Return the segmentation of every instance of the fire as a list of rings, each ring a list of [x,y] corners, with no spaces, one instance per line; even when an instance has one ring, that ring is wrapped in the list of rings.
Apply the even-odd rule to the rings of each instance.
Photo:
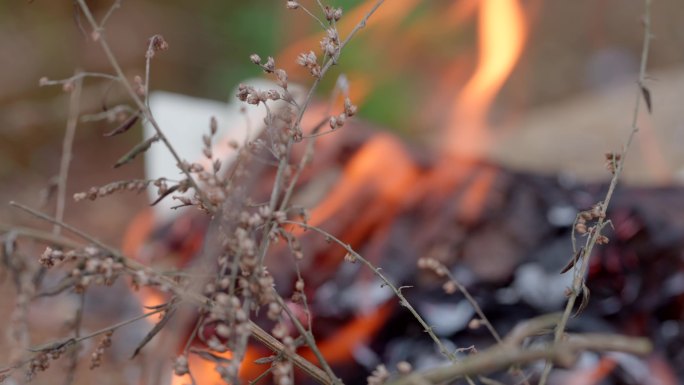
[[[202,385],[215,385],[226,384],[219,375],[216,370],[216,363],[201,358],[191,353],[188,357],[188,364],[194,379],[194,383]],[[268,369],[268,365],[258,365],[253,362],[265,355],[252,347],[248,347],[241,366],[239,374],[240,378],[245,380],[245,382],[253,379]],[[173,375],[171,379],[170,385],[183,385],[193,383],[189,375],[179,376]],[[217,356],[227,359],[232,359],[232,352],[216,353]]]
[[[491,134],[487,131],[486,114],[493,100],[514,67],[522,51],[526,35],[525,19],[518,0],[484,0],[480,2],[478,29],[479,41],[478,46],[479,52],[478,65],[473,75],[454,101],[448,123],[447,138],[447,150],[450,155],[473,157],[480,157],[491,141]]]
[[[466,221],[478,218],[497,175],[496,168],[478,163],[492,140],[487,123],[487,112],[501,87],[513,69],[521,53],[527,33],[522,9],[517,0],[466,0],[449,8],[450,15],[445,16],[443,20],[462,21],[464,16],[478,10],[479,57],[477,66],[471,78],[454,99],[448,116],[443,157],[434,172],[427,174],[421,170],[400,141],[391,135],[380,133],[373,136],[359,149],[345,166],[338,183],[313,210],[309,223],[339,236],[345,242],[355,247],[372,231],[390,222],[401,210],[408,199],[428,199],[435,189],[445,192],[456,185],[461,185],[457,206]],[[392,303],[387,303],[371,312],[351,320],[333,335],[319,341],[319,348],[332,364],[350,360],[354,348],[368,340],[384,325],[392,311]],[[373,25],[392,30],[418,5],[418,0],[404,0],[382,8],[373,19]],[[212,363],[193,358],[190,364],[197,383],[210,384],[220,382]],[[318,277],[310,277],[312,281],[326,278],[324,272],[334,271],[342,256],[331,252],[336,247],[327,247],[324,254],[314,262]],[[292,63],[296,55],[318,45],[319,36],[312,36],[295,43],[279,55],[279,63]],[[241,378],[252,379],[267,368],[253,363],[262,354],[252,345],[248,350],[240,372]],[[338,27],[343,37],[349,32],[375,1],[368,1],[351,11]],[[128,241],[126,249],[133,250],[149,232],[135,230]],[[372,85],[372,79],[365,79],[359,96],[367,94]],[[188,377],[173,377],[173,385],[188,382]],[[150,227],[149,218],[140,218],[139,226]],[[315,363],[310,351],[302,350],[301,354]],[[355,209],[348,209],[351,201]]]
[[[475,179],[467,188],[459,202],[459,210],[461,214],[461,219],[466,222],[473,222],[480,217],[480,215],[489,192],[497,174],[497,170],[493,167],[485,166],[478,170],[477,175],[475,175]]]
[[[320,351],[326,358],[329,364],[334,365],[350,361],[353,357],[354,350],[359,346],[369,341],[385,323],[391,314],[394,307],[392,303],[387,303],[369,314],[360,315],[356,318],[348,323],[332,337],[318,344]],[[303,357],[313,362],[317,362],[315,356],[311,351],[307,349],[301,353]]]
[[[377,134],[365,144],[348,164],[340,181],[323,202],[320,203],[312,213],[310,221],[312,225],[319,226],[336,215],[345,215],[344,211],[349,202],[370,199],[377,200],[375,208],[368,204],[370,212],[365,213],[364,217],[377,217],[372,214],[378,211],[386,212],[388,208],[395,207],[402,198],[404,193],[415,181],[418,175],[416,168],[398,140],[389,134]],[[351,236],[353,240],[358,240],[358,236]],[[366,232],[364,228],[355,232]],[[358,219],[364,221],[363,217]]]

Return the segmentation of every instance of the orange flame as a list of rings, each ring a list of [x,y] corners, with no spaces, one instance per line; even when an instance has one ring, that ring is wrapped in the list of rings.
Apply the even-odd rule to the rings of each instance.
[[[495,96],[511,72],[521,53],[526,35],[526,27],[522,10],[517,0],[484,0],[480,2],[479,23],[479,59],[475,73],[456,98],[448,122],[447,143],[449,155],[479,157],[489,144],[491,140],[486,123],[486,114]]]
[[[446,159],[435,173],[426,177],[416,165],[398,140],[387,134],[377,134],[364,145],[347,164],[339,182],[312,213],[310,224],[323,227],[334,234],[343,234],[343,241],[353,244],[361,241],[371,228],[391,220],[406,199],[407,193],[421,182],[427,195],[435,187],[443,186],[445,176],[448,184],[464,184],[458,207],[465,218],[471,220],[479,216],[497,173],[495,168],[479,165],[475,162]],[[487,130],[486,114],[493,100],[514,67],[521,53],[526,35],[525,20],[518,0],[467,0],[450,8],[449,20],[459,22],[475,8],[479,6],[479,52],[478,65],[472,77],[453,101],[446,134],[446,155],[466,156],[472,160],[480,156],[491,142],[491,135]],[[349,360],[355,347],[365,342],[383,326],[391,314],[392,307],[386,304],[369,314],[355,318],[329,338],[320,342],[319,346],[327,360],[333,363]],[[417,0],[405,0],[383,8],[372,19],[373,25],[393,29],[418,4]],[[279,55],[279,62],[291,63],[298,54],[316,46],[320,36],[312,36],[295,43]],[[211,384],[218,380],[213,364],[200,360],[191,363],[197,382]],[[342,35],[346,35],[375,2],[368,1],[351,11],[338,26]],[[256,349],[249,348],[240,371],[241,378],[253,378],[266,368],[252,363],[260,356]],[[143,233],[135,230],[127,239],[127,249],[134,249]],[[362,79],[358,98],[362,97],[372,85],[372,79]],[[189,378],[173,376],[173,384],[187,383]],[[316,261],[320,265],[339,262],[339,258],[329,257],[327,261]],[[301,350],[303,357],[315,361],[310,351]],[[363,211],[362,215],[349,209],[349,202],[355,202],[355,209]],[[140,226],[147,225],[149,218],[140,218]],[[353,226],[347,226],[349,216],[355,218]]]
[[[318,344],[319,349],[330,365],[334,365],[350,361],[353,357],[353,352],[357,347],[366,343],[372,338],[385,323],[391,314],[394,307],[394,303],[390,301],[381,306],[376,310],[368,314],[360,315],[340,329],[330,338],[323,341]],[[311,350],[307,349],[300,353],[305,358],[312,362],[316,362],[316,358]]]
[[[459,202],[459,208],[461,220],[465,222],[471,223],[480,218],[483,209],[485,205],[486,199],[493,183],[498,173],[494,167],[484,167],[475,169],[480,171],[475,175],[475,179],[465,190]]]
[[[421,174],[398,139],[388,134],[380,133],[368,140],[348,163],[339,181],[322,202],[312,211],[309,223],[314,226],[321,227],[330,232],[337,235],[345,242],[355,247],[371,230],[392,219],[406,198],[406,194],[417,182]],[[332,272],[340,261],[344,254],[343,249],[332,248],[314,262],[319,273],[316,277],[311,277],[312,281],[326,278],[324,272]],[[350,210],[350,202],[353,202],[354,209]]]
[[[205,385],[214,385],[225,384],[216,370],[216,363],[210,361],[193,354],[188,355],[188,364],[196,384]],[[253,362],[263,356],[255,347],[248,346],[239,370],[239,377],[246,382],[255,378],[269,368],[269,365],[258,365]],[[192,382],[189,375],[180,376],[172,375],[170,385],[186,385]],[[218,353],[213,352],[218,356],[227,359],[232,359],[232,352]]]

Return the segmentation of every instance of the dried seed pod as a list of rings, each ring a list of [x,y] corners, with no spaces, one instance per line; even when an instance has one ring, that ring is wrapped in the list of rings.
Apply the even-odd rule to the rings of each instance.
[[[580,234],[584,234],[588,232],[587,227],[584,223],[577,223],[575,226],[575,231]]]

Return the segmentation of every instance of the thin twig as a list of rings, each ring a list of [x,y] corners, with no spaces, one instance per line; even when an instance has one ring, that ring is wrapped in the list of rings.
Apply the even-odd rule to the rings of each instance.
[[[447,268],[444,271],[451,282],[455,284],[457,288],[463,295],[467,301],[473,308],[480,319],[484,324],[487,329],[499,345],[503,342],[499,334],[495,329],[487,317],[477,301],[472,296],[465,286],[463,285],[457,280],[455,278]]]
[[[77,71],[73,78],[78,78],[74,82],[74,87],[70,94],[69,113],[63,143],[59,174],[57,188],[57,197],[55,217],[58,221],[62,221],[64,216],[64,211],[66,199],[66,191],[69,168],[72,156],[72,150],[80,109],[80,100],[82,88],[82,77],[78,77],[80,73]],[[60,226],[54,225],[53,230],[53,234],[59,236],[61,232]]]
[[[79,304],[75,316],[73,328],[74,332],[74,338],[80,338],[83,315],[85,303],[85,290],[79,294]],[[79,350],[75,347],[70,351],[69,356],[69,365],[67,371],[67,377],[63,385],[70,385],[74,382],[75,378],[75,374],[78,362],[79,354]]]
[[[149,89],[150,77],[151,61],[154,54],[154,50],[155,38],[159,35],[155,35],[149,39],[148,48],[146,52],[145,68],[144,91],[144,102],[147,108],[150,109],[149,102]]]
[[[166,307],[162,307],[146,313],[145,313],[103,328],[85,335],[42,345],[31,348],[28,350],[35,352],[46,351],[81,342],[106,333],[111,331],[115,331],[120,328],[164,311],[168,309]]]
[[[305,7],[304,5],[300,4],[299,3],[299,8],[303,10],[306,13],[312,18],[320,24],[324,31],[327,29],[327,26],[322,22],[320,18],[319,18]]]
[[[632,118],[631,131],[623,148],[604,200],[600,203],[601,214],[589,239],[584,249],[581,253],[581,264],[575,271],[572,288],[561,319],[556,328],[554,339],[554,345],[559,343],[564,335],[566,326],[574,308],[577,299],[582,291],[585,284],[584,280],[589,264],[593,248],[596,244],[606,223],[605,215],[623,169],[625,160],[634,138],[639,130],[638,119],[641,103],[643,85],[645,81],[651,38],[651,15],[650,10],[651,0],[644,0],[644,14],[643,19],[644,35],[635,105]],[[548,359],[540,378],[539,385],[545,385],[554,364]]]
[[[57,236],[50,232],[29,228],[0,223],[0,232],[13,232],[19,236],[23,236],[29,238],[34,239],[51,244],[60,246],[66,248],[70,248],[74,249],[84,246],[80,243],[72,240],[61,235]]]
[[[278,292],[274,290],[275,299],[288,316],[297,330],[304,339],[311,350],[323,368],[334,384],[341,384],[341,382],[334,373],[321,352],[316,343],[314,336],[310,331],[306,330],[297,317],[287,305]]]
[[[111,120],[115,119],[118,114],[122,112],[126,112],[130,115],[139,113],[139,112],[128,105],[122,104],[123,105],[118,105],[101,112],[90,114],[86,114],[82,116],[80,120],[83,122],[88,122],[104,120]]]
[[[121,0],[115,0],[113,4],[110,7],[105,15],[102,19],[100,23],[100,27],[103,28],[108,20],[114,12],[116,10],[121,7]]]
[[[107,245],[100,241],[96,238],[74,227],[63,222],[22,204],[14,201],[10,201],[9,204],[14,207],[18,208],[31,214],[32,215],[65,229],[86,240],[104,250],[114,250],[114,248]]]
[[[90,77],[93,78],[100,78],[118,81],[121,79],[117,76],[113,75],[104,73],[86,72],[77,72],[74,76],[64,79],[55,80],[51,80],[44,78],[40,80],[40,86],[49,86],[58,85],[73,84],[75,81]]]

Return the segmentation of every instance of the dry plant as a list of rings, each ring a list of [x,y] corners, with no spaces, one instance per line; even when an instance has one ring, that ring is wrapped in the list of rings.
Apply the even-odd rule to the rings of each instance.
[[[196,383],[188,360],[192,354],[213,363],[225,383],[239,383],[238,373],[251,336],[274,352],[272,356],[262,359],[277,385],[293,384],[295,365],[320,384],[342,384],[317,346],[298,263],[304,257],[295,230],[314,231],[347,251],[346,263],[360,262],[370,269],[411,313],[450,364],[441,367],[417,372],[405,361],[390,370],[380,365],[368,379],[368,383],[417,384],[441,383],[463,378],[469,383],[497,383],[485,375],[509,368],[514,383],[528,383],[533,373],[525,370],[525,365],[542,359],[547,361],[539,383],[544,384],[554,363],[569,365],[580,351],[622,351],[643,355],[652,348],[647,340],[611,335],[570,335],[564,330],[580,295],[579,313],[589,297],[584,280],[593,247],[609,241],[601,232],[609,223],[606,212],[631,143],[638,129],[636,119],[642,96],[649,102],[649,93],[644,83],[650,36],[649,0],[645,0],[645,34],[638,93],[631,134],[621,153],[606,156],[613,177],[605,199],[577,216],[572,240],[575,253],[566,271],[573,270],[574,279],[565,311],[529,320],[502,337],[464,286],[437,260],[422,257],[417,263],[445,280],[444,291],[463,294],[474,308],[478,317],[470,323],[472,328],[485,326],[497,344],[464,358],[441,340],[402,293],[405,288],[387,278],[382,271],[344,242],[324,230],[308,224],[306,211],[292,205],[292,197],[302,172],[312,160],[314,138],[341,128],[358,110],[348,97],[341,112],[332,114],[313,127],[302,127],[303,118],[323,77],[337,64],[346,45],[364,26],[384,1],[378,0],[347,36],[340,36],[336,26],[344,11],[315,1],[312,9],[297,1],[286,1],[286,8],[307,12],[326,32],[319,49],[301,53],[296,62],[307,70],[314,80],[304,97],[299,99],[288,90],[288,75],[270,56],[265,60],[255,54],[248,59],[273,79],[277,87],[265,91],[241,84],[237,96],[243,102],[266,109],[265,129],[258,139],[235,145],[236,160],[228,164],[213,155],[212,146],[218,126],[213,118],[203,139],[205,158],[213,164],[209,169],[181,158],[157,123],[149,105],[151,63],[156,55],[170,47],[160,34],[150,38],[145,55],[145,74],[128,80],[108,43],[105,24],[121,4],[116,0],[101,20],[97,20],[84,0],[75,1],[87,24],[91,41],[101,46],[114,73],[77,72],[65,80],[40,79],[40,85],[61,85],[71,96],[57,189],[57,210],[52,216],[16,202],[11,205],[54,226],[51,233],[15,226],[3,236],[3,265],[11,273],[17,294],[11,334],[15,349],[7,366],[0,370],[1,380],[22,374],[29,380],[64,355],[68,356],[66,383],[72,383],[79,357],[77,348],[84,340],[97,339],[89,366],[96,369],[119,328],[147,317],[161,315],[161,319],[132,353],[136,355],[175,317],[191,308],[195,324],[172,368],[177,375],[188,375]],[[153,146],[164,145],[173,156],[183,176],[178,182],[169,179],[117,181],[74,195],[74,200],[99,199],[120,191],[140,191],[155,185],[159,199],[175,199],[179,207],[192,206],[211,217],[217,230],[209,233],[217,249],[202,262],[215,267],[214,273],[198,286],[191,274],[162,272],[144,265],[92,235],[63,222],[71,148],[80,113],[79,104],[82,79],[94,77],[113,81],[125,89],[130,101],[89,119],[110,119],[124,112],[128,116],[106,136],[126,134],[140,119],[154,127],[155,134],[135,146],[115,164],[121,167]],[[169,294],[169,300],[139,316],[84,335],[81,329],[83,297],[92,285],[108,285],[126,276],[134,288],[151,287]],[[26,317],[29,304],[36,299],[66,292],[80,293],[81,304],[72,324],[71,337],[32,347]],[[293,298],[282,298],[265,260],[274,242],[285,241],[295,257],[292,268],[298,273]],[[268,202],[254,203],[249,187],[266,159],[276,169]],[[40,257],[27,258],[17,247],[20,236],[48,245]],[[55,289],[42,286],[44,275],[56,267],[69,271]],[[542,348],[523,343],[555,327],[553,342]],[[267,331],[254,321],[261,308],[274,325]],[[301,304],[307,313],[304,321],[286,304],[289,300]],[[317,359],[313,362],[296,353],[299,347],[307,345]],[[191,347],[194,340],[201,339],[207,346],[202,349]],[[298,160],[294,155],[294,146],[306,146]],[[62,235],[64,231],[79,238],[78,242]],[[575,246],[581,236],[585,239],[583,247]],[[291,334],[289,324],[297,331]]]

